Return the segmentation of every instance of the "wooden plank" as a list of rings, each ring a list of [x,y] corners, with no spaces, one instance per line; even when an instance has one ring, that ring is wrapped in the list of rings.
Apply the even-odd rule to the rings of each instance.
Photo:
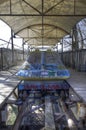
[[[45,130],[56,130],[55,125],[53,113],[52,106],[52,102],[51,104],[50,97],[48,96],[46,97],[45,98]]]

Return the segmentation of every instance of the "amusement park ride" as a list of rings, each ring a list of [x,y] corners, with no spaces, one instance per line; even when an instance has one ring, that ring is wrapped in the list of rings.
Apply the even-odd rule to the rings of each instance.
[[[64,80],[70,77],[70,73],[69,72],[65,67],[60,59],[58,54],[56,53],[58,52],[46,51],[42,51],[36,50],[31,52],[30,53],[30,54],[27,61],[24,64],[22,68],[22,69],[19,70],[17,74],[18,78],[22,80],[26,80],[24,81],[28,80],[28,81],[32,80],[36,81],[37,80],[39,81],[40,80],[44,81],[49,80],[49,81],[54,80]]]
[[[69,72],[65,67],[60,59],[59,54],[55,51],[48,50],[46,51],[34,50],[36,51],[31,51],[29,55],[27,60],[25,62],[22,67],[17,73],[18,74],[16,74],[19,79],[23,81],[22,82],[19,86],[19,89],[28,89],[32,90],[37,89],[44,89],[42,90],[46,89],[50,90],[55,89],[55,90],[59,89],[63,89],[64,87],[65,86],[60,84],[62,84],[64,80],[68,79],[70,77],[70,73]]]

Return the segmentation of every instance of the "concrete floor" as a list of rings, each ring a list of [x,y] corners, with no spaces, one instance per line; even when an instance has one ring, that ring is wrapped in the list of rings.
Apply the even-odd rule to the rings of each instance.
[[[67,80],[68,82],[71,86],[76,92],[83,100],[85,103],[86,101],[86,72],[78,72],[72,69],[68,69],[70,70],[71,77]]]

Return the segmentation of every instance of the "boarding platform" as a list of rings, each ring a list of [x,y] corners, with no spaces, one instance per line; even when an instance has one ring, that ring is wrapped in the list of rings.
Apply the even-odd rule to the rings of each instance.
[[[80,97],[86,104],[86,72],[77,72],[76,70],[70,69],[70,75],[71,75],[69,79],[67,80],[70,85],[73,89]]]
[[[3,103],[12,93],[16,88],[17,86],[20,82],[21,81],[17,78],[16,78],[15,74],[16,74],[20,67],[21,63],[18,63],[18,65],[10,68],[9,70],[5,71],[0,71],[0,107],[1,107]]]

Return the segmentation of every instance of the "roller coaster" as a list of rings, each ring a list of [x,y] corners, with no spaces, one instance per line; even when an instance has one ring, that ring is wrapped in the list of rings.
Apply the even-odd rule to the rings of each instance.
[[[18,111],[17,115],[13,125],[12,126],[8,126],[6,130],[56,130],[72,130],[72,129],[76,130],[81,129],[79,130],[84,130],[84,125],[82,124],[81,126],[80,122],[81,124],[84,120],[79,118],[80,114],[80,107],[78,107],[80,104],[83,105],[81,100],[76,94],[66,80],[70,77],[70,73],[69,72],[65,67],[60,59],[58,54],[57,52],[45,51],[40,51],[36,50],[31,52],[27,59],[21,67],[21,68],[16,74],[16,75],[20,80],[19,84],[17,85],[16,89],[13,94],[16,95],[16,100],[8,100],[7,98],[6,105],[9,104],[19,110]],[[76,109],[78,111],[75,113]],[[3,126],[1,126],[2,130]],[[15,93],[18,92],[17,94]]]
[[[25,81],[27,80],[28,81],[49,81],[53,80],[51,81],[63,80],[68,79],[70,77],[70,73],[69,72],[65,67],[59,57],[58,53],[54,51],[55,52],[49,51],[42,51],[36,50],[32,52],[30,52],[30,53],[27,60],[24,64],[21,70],[19,70],[19,72],[17,74],[18,78]]]

